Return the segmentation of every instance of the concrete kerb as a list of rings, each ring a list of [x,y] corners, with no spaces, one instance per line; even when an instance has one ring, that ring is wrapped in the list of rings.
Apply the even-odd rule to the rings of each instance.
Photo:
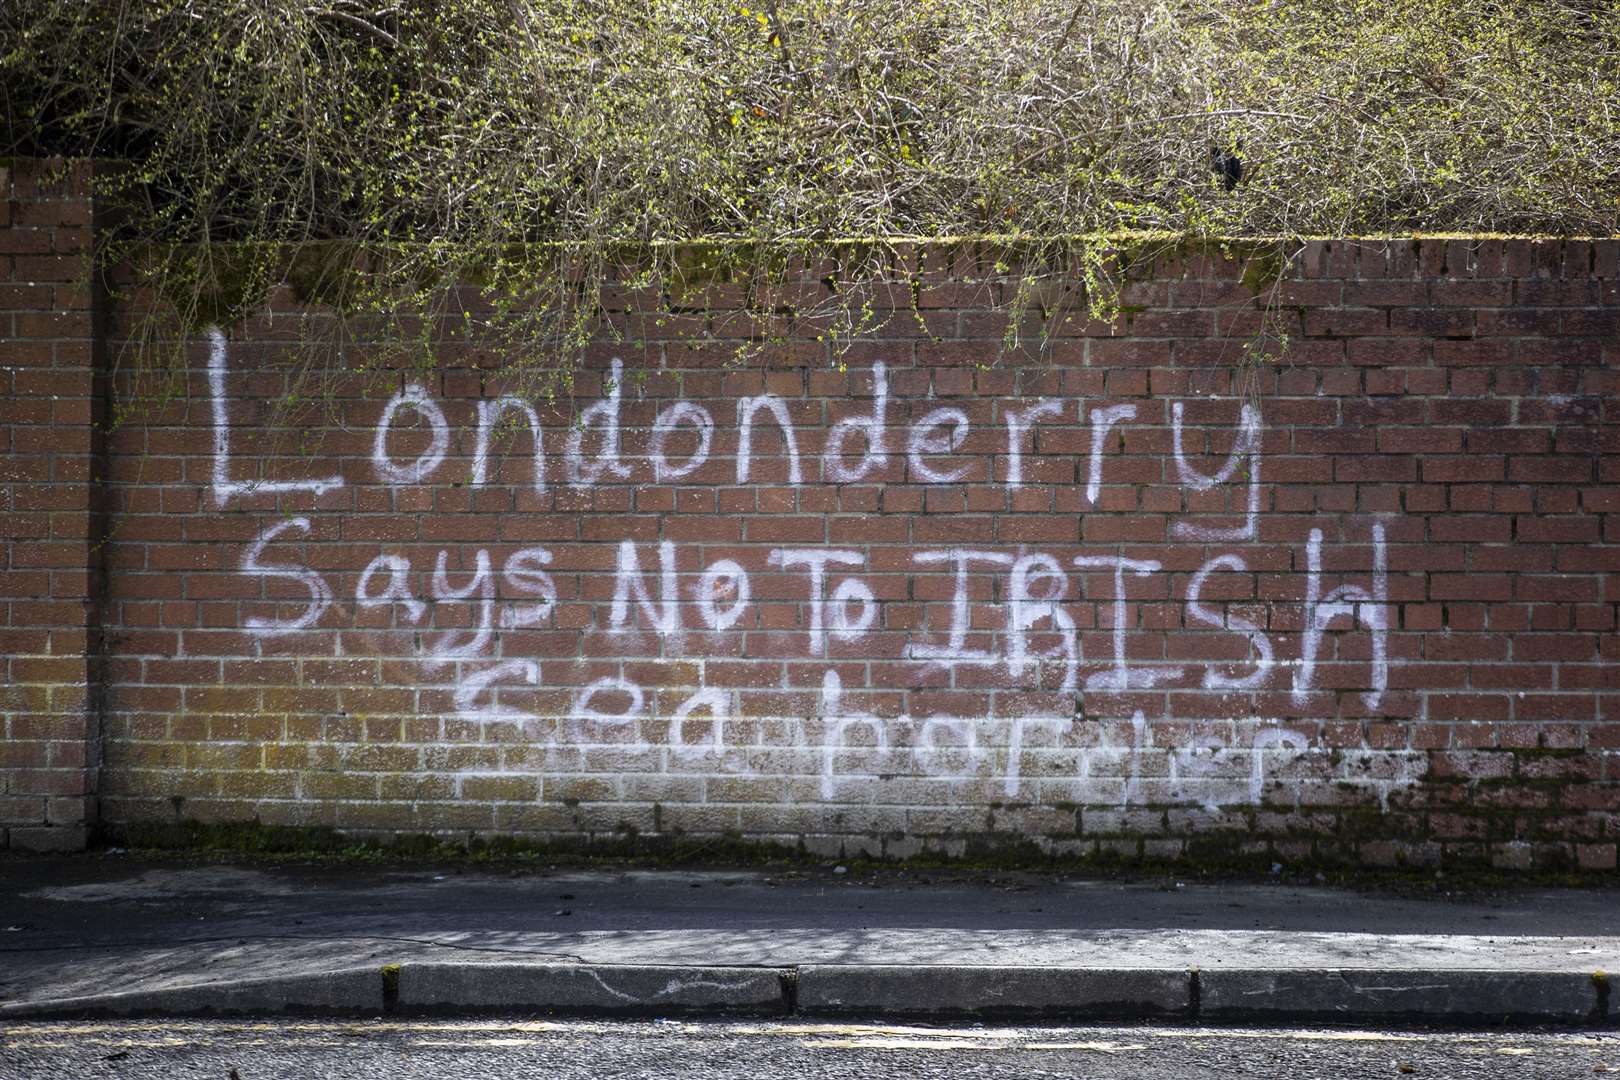
[[[1038,967],[932,966],[816,966],[801,967],[798,977],[798,1012],[808,1015],[858,1015],[954,1018],[1165,1019],[1190,1016],[1193,999],[1191,973],[1183,970]]]
[[[1603,973],[1526,971],[1105,969],[1050,966],[822,965],[770,967],[551,963],[406,963],[257,979],[212,982],[0,1005],[0,1021],[98,1016],[322,1015],[432,1015],[543,1012],[560,1015],[815,1016],[921,1020],[1170,1021],[1217,1024],[1360,1023],[1474,1027],[1509,1023],[1597,1027],[1620,1026]]]
[[[587,1013],[786,1014],[790,1007],[791,968],[642,965],[462,963],[415,962],[399,965],[397,1007],[400,1012],[438,1012],[531,1009]]]
[[[84,1017],[193,1016],[295,1013],[318,1015],[353,1015],[357,1013],[382,1013],[384,1006],[383,982],[374,966],[276,976],[271,978],[212,981],[179,986],[147,988],[93,995],[0,1004],[0,1020],[54,1019]]]
[[[1611,1004],[1607,976],[1602,973],[1519,971],[1355,969],[1311,972],[1230,970],[1199,973],[1200,1019],[1215,1023],[1262,1022],[1275,1019],[1297,1022],[1335,1021],[1384,1022],[1437,1017],[1448,1023],[1479,1025],[1498,1023],[1603,1026],[1620,1021]]]

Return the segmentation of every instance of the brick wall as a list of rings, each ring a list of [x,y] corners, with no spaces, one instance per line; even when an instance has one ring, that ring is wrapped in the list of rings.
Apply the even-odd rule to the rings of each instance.
[[[99,552],[93,537],[93,468],[99,449],[95,294],[87,274],[93,223],[93,169],[88,164],[28,160],[0,163],[0,848],[82,848],[95,803],[92,796],[98,736],[93,694],[98,643],[96,602]]]
[[[287,349],[319,315],[284,304],[193,342],[189,393],[109,437],[101,816],[114,830],[181,821],[328,826],[351,832],[607,839],[732,834],[834,852],[912,853],[1026,845],[1048,853],[1613,867],[1620,823],[1620,640],[1615,631],[1620,555],[1620,241],[1316,242],[1294,260],[1277,296],[1254,296],[1241,259],[1182,253],[1141,269],[1113,325],[1057,315],[1039,355],[1007,354],[994,302],[1009,285],[972,248],[924,249],[896,273],[905,309],[839,359],[783,310],[771,317],[787,341],[740,365],[730,335],[757,331],[744,290],[716,284],[698,314],[656,315],[651,294],[615,294],[626,342],[594,350],[567,400],[511,398],[499,360],[447,339],[434,369],[338,380],[315,406],[286,415],[273,404],[294,385]],[[1237,360],[1267,301],[1288,320],[1288,356],[1245,373]],[[9,715],[10,797],[37,784],[38,747],[17,753],[20,712]]]

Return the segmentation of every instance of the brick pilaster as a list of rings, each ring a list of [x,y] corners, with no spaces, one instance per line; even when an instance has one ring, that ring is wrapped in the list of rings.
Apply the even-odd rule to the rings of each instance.
[[[90,163],[18,159],[0,168],[0,848],[55,850],[83,848],[94,811],[95,768],[98,751],[95,681],[99,545],[94,534],[94,475],[98,441],[97,302],[89,273],[94,229],[93,167]]]

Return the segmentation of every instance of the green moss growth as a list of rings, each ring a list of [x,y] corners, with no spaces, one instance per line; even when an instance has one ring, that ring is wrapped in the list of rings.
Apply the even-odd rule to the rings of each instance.
[[[339,310],[348,310],[362,283],[363,277],[359,264],[362,253],[358,245],[345,242],[304,243],[292,248],[285,261],[286,267],[282,277],[292,290],[295,297],[301,304],[322,305]]]
[[[401,967],[399,963],[384,965],[381,969],[381,976],[385,1001],[397,1000]]]
[[[204,247],[171,248],[144,252],[162,270],[150,269],[146,276],[154,283],[161,301],[178,315],[183,325],[189,328],[228,324],[235,321],[264,296],[269,284],[270,247],[264,245],[217,243]]]
[[[702,838],[674,835],[537,838],[468,834],[417,834],[383,839],[349,835],[330,828],[270,826],[250,823],[101,826],[95,841],[146,856],[315,861],[338,864],[375,863],[557,866],[610,869],[698,868],[824,870],[835,861],[857,874],[933,871],[948,874],[1031,874],[1129,880],[1200,881],[1272,881],[1423,895],[1457,895],[1533,885],[1614,888],[1620,874],[1549,867],[1532,871],[1500,870],[1483,861],[1467,862],[1448,856],[1442,875],[1433,867],[1368,867],[1354,860],[1355,839],[1343,834],[1305,856],[1282,854],[1247,831],[1237,830],[1189,838],[1182,859],[1147,857],[1138,836],[1127,852],[1093,841],[1081,852],[1054,854],[1031,838],[991,832],[929,839],[961,842],[960,855],[932,849],[900,857],[860,854],[831,856],[811,852],[801,846],[751,840],[734,833]],[[1073,835],[1048,838],[1073,843]]]
[[[353,242],[326,241],[289,245],[217,242],[209,245],[144,249],[133,256],[143,262],[145,275],[155,285],[160,301],[189,328],[232,324],[262,302],[274,287],[285,282],[299,304],[324,306],[339,311],[350,310],[369,277],[362,267],[362,248]]]
[[[1053,863],[1052,856],[1043,851],[1034,841],[1026,839],[1010,839],[998,840],[989,836],[980,836],[968,840],[961,857],[967,864],[980,868],[1001,869],[1014,869]]]
[[[734,834],[694,839],[680,834],[644,835],[628,829],[601,837],[567,837],[543,840],[511,836],[490,836],[471,833],[437,834],[401,834],[384,838],[349,834],[327,827],[268,826],[256,822],[222,823],[179,822],[158,824],[103,825],[97,835],[97,842],[141,851],[188,852],[275,857],[332,858],[341,861],[398,861],[549,862],[663,865],[759,865],[781,862],[822,862],[801,849],[781,844],[747,840]]]
[[[1290,261],[1281,243],[1244,243],[1242,247],[1247,248],[1241,282],[1253,295],[1258,295],[1275,287],[1283,280],[1288,270]]]
[[[102,842],[133,848],[155,850],[180,850],[267,855],[298,854],[304,855],[359,854],[355,840],[327,827],[266,826],[256,822],[224,823],[175,822],[171,823],[145,823],[122,826],[104,826],[98,835]]]
[[[740,268],[741,260],[736,249],[726,245],[697,243],[676,246],[669,250],[668,285],[672,294],[699,290],[710,285],[728,283]]]

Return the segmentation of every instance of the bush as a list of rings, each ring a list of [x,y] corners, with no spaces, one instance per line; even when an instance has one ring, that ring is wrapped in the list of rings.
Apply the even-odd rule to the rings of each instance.
[[[787,253],[853,237],[876,241],[842,267],[850,286],[894,272],[888,248],[896,239],[992,235],[1039,257],[1080,236],[1090,244],[1081,272],[1103,285],[1102,246],[1120,234],[1256,237],[1426,232],[1614,234],[1620,214],[1620,8],[1604,0],[1527,0],[1466,5],[1446,0],[820,0],[403,0],[10,0],[0,7],[0,115],[9,152],[125,158],[123,238],[106,257],[137,261],[183,324],[229,319],[252,306],[310,241],[343,241],[342,258],[304,259],[310,293],[370,314],[446,310],[455,281],[478,280],[495,309],[480,324],[522,340],[538,365],[560,369],[595,332],[598,289],[625,262],[659,276],[680,270],[681,245],[701,242],[744,275],[769,275]],[[833,337],[862,329],[858,287],[834,296]]]

